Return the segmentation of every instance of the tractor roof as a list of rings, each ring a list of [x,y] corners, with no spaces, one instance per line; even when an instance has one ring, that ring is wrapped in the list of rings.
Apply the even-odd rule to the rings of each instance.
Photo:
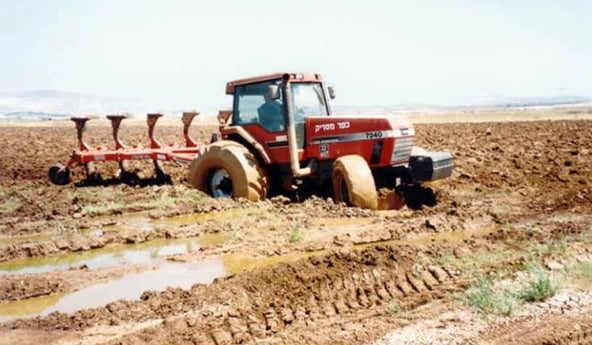
[[[287,78],[291,81],[306,82],[321,82],[323,77],[319,74],[311,73],[298,73],[279,72],[270,74],[235,80],[227,83],[226,90],[226,94],[234,94],[234,88],[237,86],[272,80]]]

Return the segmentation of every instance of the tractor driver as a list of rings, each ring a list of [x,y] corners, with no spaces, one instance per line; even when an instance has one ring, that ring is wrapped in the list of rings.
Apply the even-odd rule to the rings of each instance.
[[[261,105],[258,109],[259,120],[261,125],[265,128],[270,131],[280,131],[284,130],[284,114],[282,105],[271,97],[271,95],[265,92],[264,97],[265,103]]]

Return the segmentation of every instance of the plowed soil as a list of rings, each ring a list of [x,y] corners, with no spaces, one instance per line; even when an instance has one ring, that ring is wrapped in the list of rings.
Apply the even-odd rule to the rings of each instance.
[[[165,261],[184,264],[215,258],[222,260],[228,273],[209,284],[196,284],[187,289],[171,288],[164,291],[144,291],[138,300],[117,300],[100,307],[34,317],[17,316],[0,324],[0,344],[418,344],[592,344],[592,178],[592,120],[521,121],[539,119],[548,113],[526,116],[499,114],[499,118],[515,117],[514,122],[417,123],[415,143],[428,149],[451,151],[456,168],[452,178],[431,184],[439,203],[419,210],[373,211],[349,208],[317,195],[295,203],[283,195],[257,203],[235,200],[209,198],[186,185],[187,164],[175,162],[163,164],[173,184],[157,184],[150,162],[132,162],[131,166],[143,179],[139,186],[127,186],[114,177],[119,166],[112,164],[98,165],[102,181],[85,181],[84,169],[76,168],[70,186],[52,186],[46,172],[54,162],[65,162],[76,145],[75,131],[70,123],[35,126],[10,125],[0,128],[3,158],[0,162],[0,271],[3,267],[40,266],[47,259],[88,255],[100,250],[118,250],[157,240],[194,239],[200,243],[200,249],[162,256]],[[94,268],[86,266],[23,274],[7,273],[0,275],[0,309],[46,296],[59,296],[136,272],[154,271],[156,263],[143,263]],[[516,299],[511,312],[483,311],[471,304],[467,296],[484,280],[492,282],[495,292],[504,290],[515,296],[532,282],[536,272],[550,278],[555,291],[533,302]],[[84,133],[89,144],[111,146],[110,128],[98,121]],[[148,145],[145,127],[138,123],[124,124],[121,135],[125,142]],[[166,125],[156,128],[162,142],[180,141],[181,126]],[[216,127],[203,125],[192,128],[194,137],[206,142]],[[570,117],[558,111],[550,118]],[[495,113],[489,113],[486,120],[495,120]]]

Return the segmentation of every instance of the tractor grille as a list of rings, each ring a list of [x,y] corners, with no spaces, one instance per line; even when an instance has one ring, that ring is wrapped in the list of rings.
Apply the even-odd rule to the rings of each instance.
[[[411,153],[413,145],[413,137],[408,137],[404,138],[397,138],[395,141],[394,149],[392,157],[391,163],[406,163]]]

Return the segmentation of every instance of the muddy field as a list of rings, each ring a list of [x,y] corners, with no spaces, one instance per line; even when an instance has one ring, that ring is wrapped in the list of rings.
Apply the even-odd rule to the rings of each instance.
[[[454,156],[456,169],[451,179],[431,184],[438,197],[438,205],[420,210],[372,211],[348,208],[323,197],[312,197],[295,204],[282,195],[259,203],[209,198],[186,185],[187,165],[167,162],[163,167],[172,177],[173,184],[154,184],[150,162],[135,162],[131,165],[145,181],[139,186],[128,186],[113,178],[118,168],[115,164],[100,165],[103,184],[87,183],[82,169],[74,169],[73,184],[59,187],[48,182],[47,168],[57,161],[65,162],[77,142],[72,124],[0,127],[0,306],[0,344],[485,344],[592,344],[592,120],[555,120],[569,114],[546,113],[514,118],[533,121],[495,122],[496,116],[507,121],[509,114],[486,114],[490,122],[428,123],[416,124],[417,144],[433,150],[449,150]],[[97,120],[84,135],[91,146],[113,146],[109,128]],[[127,143],[148,145],[145,126],[124,124],[120,136]],[[156,127],[161,142],[181,142],[181,125]],[[201,141],[208,140],[215,126],[196,126],[191,133]],[[590,109],[577,114],[591,115]]]

